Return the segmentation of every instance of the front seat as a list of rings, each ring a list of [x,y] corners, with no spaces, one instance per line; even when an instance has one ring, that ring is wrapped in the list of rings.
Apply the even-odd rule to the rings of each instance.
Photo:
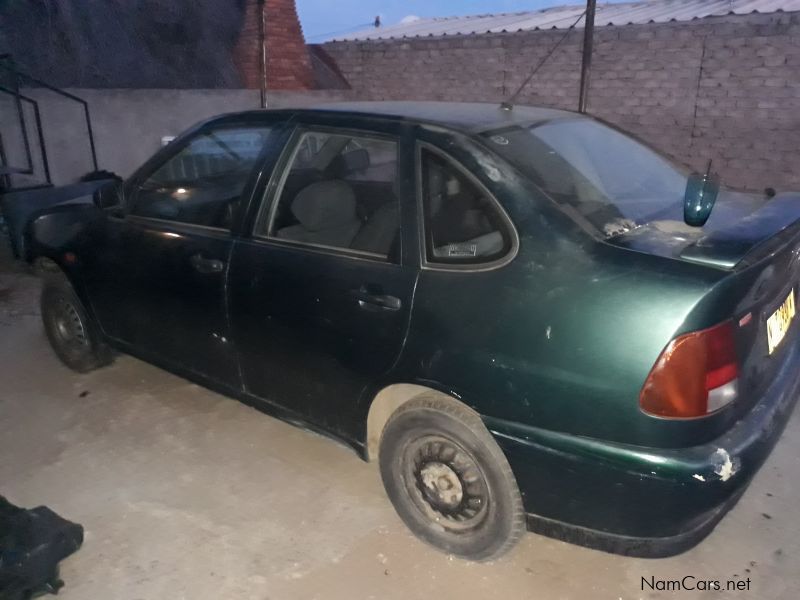
[[[294,199],[291,206],[291,212],[300,223],[279,229],[276,234],[278,238],[341,248],[349,248],[361,225],[361,221],[357,218],[355,195],[351,186],[343,180],[327,180],[313,183],[301,190]]]

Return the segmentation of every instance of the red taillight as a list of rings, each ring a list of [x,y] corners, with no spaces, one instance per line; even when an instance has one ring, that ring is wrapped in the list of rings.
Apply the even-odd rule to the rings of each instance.
[[[735,399],[737,391],[738,365],[735,348],[733,322],[725,322],[711,328],[682,335],[673,340],[663,351],[651,371],[640,393],[640,406],[644,412],[657,416],[671,418],[690,418],[703,416],[719,409]]]

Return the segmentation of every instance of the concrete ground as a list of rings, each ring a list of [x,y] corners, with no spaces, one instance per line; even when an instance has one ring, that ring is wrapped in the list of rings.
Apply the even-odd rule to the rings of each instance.
[[[21,506],[45,504],[86,527],[84,548],[63,563],[64,600],[196,600],[481,598],[720,598],[797,599],[800,593],[800,411],[796,411],[777,448],[741,501],[705,542],[685,554],[668,559],[646,560],[615,556],[528,534],[509,556],[490,564],[472,564],[440,553],[415,540],[399,521],[383,492],[376,465],[362,463],[349,449],[291,426],[130,357],[120,356],[112,366],[88,375],[73,374],[58,362],[45,340],[36,305],[37,279],[0,271],[0,493]],[[722,581],[750,579],[750,592],[710,593],[642,590],[642,577],[671,580],[688,576]]]

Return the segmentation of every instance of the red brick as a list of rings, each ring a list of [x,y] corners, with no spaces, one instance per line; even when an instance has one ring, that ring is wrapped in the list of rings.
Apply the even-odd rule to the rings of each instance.
[[[261,88],[261,44],[259,38],[261,13],[263,9],[264,22],[267,90],[307,90],[315,88],[310,59],[305,43],[297,14],[294,0],[246,0],[244,21],[235,50],[235,61],[245,88],[256,89]]]

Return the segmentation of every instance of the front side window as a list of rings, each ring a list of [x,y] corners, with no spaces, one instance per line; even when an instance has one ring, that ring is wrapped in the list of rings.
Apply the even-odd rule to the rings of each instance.
[[[145,217],[163,219],[229,230],[241,199],[242,191],[265,144],[270,131],[269,127],[228,126],[204,131],[196,135],[179,151],[153,172],[134,192],[131,214]]]
[[[451,161],[423,147],[420,156],[420,163],[422,179],[422,198],[427,262],[435,263],[472,265],[491,262],[503,258],[511,251],[512,239],[509,227],[496,203],[482,187]]]
[[[399,256],[400,210],[395,188],[397,173],[397,143],[392,140],[347,134],[320,132],[305,132],[299,139],[286,172],[269,225],[256,233],[299,244],[350,251],[396,262]]]

